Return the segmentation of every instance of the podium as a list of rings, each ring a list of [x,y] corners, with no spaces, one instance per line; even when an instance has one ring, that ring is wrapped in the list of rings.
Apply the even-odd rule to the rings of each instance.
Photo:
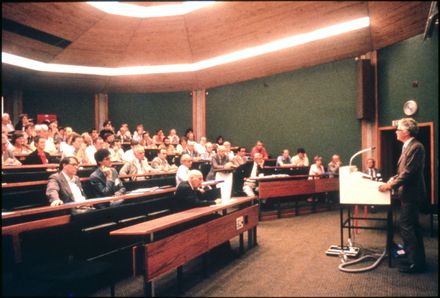
[[[384,230],[384,227],[352,226],[352,220],[365,220],[386,221],[386,228],[387,233],[386,248],[389,258],[389,267],[391,267],[391,249],[393,238],[393,226],[391,202],[391,196],[390,192],[381,192],[377,189],[382,182],[373,181],[369,175],[359,172],[355,166],[344,166],[339,168],[340,198],[340,228],[341,238],[340,246],[331,245],[325,254],[330,255],[338,255],[342,253],[351,256],[356,256],[359,252],[358,248],[350,246],[344,246],[343,242],[344,236],[344,229],[348,229],[349,239],[351,239],[351,233],[352,229],[363,229]],[[380,205],[387,206],[387,218],[379,218],[375,217],[371,218],[363,217],[358,217],[357,213],[354,216],[350,213],[353,206],[357,209],[357,205]],[[344,218],[344,208],[347,208],[347,218]]]
[[[355,166],[344,166],[339,168],[340,197],[340,204],[349,204],[372,205],[391,205],[391,199],[390,192],[380,192],[378,189],[383,182],[372,181],[369,175],[359,172]]]

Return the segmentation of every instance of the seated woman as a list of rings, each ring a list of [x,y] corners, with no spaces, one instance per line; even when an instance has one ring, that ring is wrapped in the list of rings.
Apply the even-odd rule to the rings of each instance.
[[[109,150],[111,154],[111,160],[114,161],[122,161],[122,157],[124,153],[124,149],[123,151],[122,146],[121,139],[118,137],[116,137],[114,141],[110,144],[110,146]]]
[[[309,172],[309,178],[307,179],[319,179],[321,175],[325,172],[323,164],[322,157],[318,155],[314,157],[314,164],[311,165]]]
[[[16,155],[24,155],[29,154],[33,151],[30,146],[26,144],[26,141],[23,133],[21,132],[17,132],[12,135],[12,143],[13,147],[12,150],[15,156]]]
[[[153,141],[156,146],[159,147],[162,143],[163,145],[163,140],[165,136],[162,129],[158,129],[153,137]]]

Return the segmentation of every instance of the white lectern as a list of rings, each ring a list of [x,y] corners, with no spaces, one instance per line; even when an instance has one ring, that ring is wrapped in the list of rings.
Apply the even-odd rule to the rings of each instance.
[[[359,151],[351,157],[349,166],[344,166],[339,168],[340,197],[340,218],[341,240],[341,246],[331,245],[326,252],[327,255],[338,255],[342,253],[346,254],[350,256],[355,256],[359,253],[359,249],[355,247],[348,247],[343,245],[343,229],[348,227],[349,233],[349,240],[351,237],[351,229],[354,229],[350,221],[359,219],[368,220],[387,221],[387,249],[389,254],[392,241],[392,222],[391,199],[391,194],[389,191],[385,192],[380,192],[379,187],[383,182],[373,181],[370,176],[358,171],[356,166],[351,165],[353,158],[363,153],[374,149],[374,147]],[[387,218],[359,218],[355,211],[355,216],[351,216],[350,205],[358,206],[355,205],[382,205],[389,206],[387,214]],[[344,221],[344,206],[348,207],[348,218]],[[383,228],[359,226],[355,228],[368,229],[383,229]],[[391,266],[391,257],[389,257],[389,266]]]
[[[340,204],[380,205],[391,205],[391,199],[390,192],[380,192],[378,189],[383,182],[372,181],[369,175],[359,172],[355,166],[344,166],[339,168],[340,197]]]

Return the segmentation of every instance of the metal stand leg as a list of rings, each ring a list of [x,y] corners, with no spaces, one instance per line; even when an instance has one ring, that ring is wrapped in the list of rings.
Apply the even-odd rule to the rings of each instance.
[[[388,265],[391,269],[392,265],[392,258],[391,249],[393,241],[393,222],[392,207],[391,205],[388,209],[387,214],[387,246],[386,248],[388,256]]]
[[[243,233],[240,233],[239,236],[239,253],[242,254],[243,254],[244,250],[244,237]]]

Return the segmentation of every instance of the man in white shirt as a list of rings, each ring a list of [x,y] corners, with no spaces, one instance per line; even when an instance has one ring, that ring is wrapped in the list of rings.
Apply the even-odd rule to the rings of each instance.
[[[299,148],[297,149],[297,153],[296,155],[292,157],[291,162],[293,166],[299,166],[303,167],[305,166],[309,166],[309,160],[305,151],[303,148]]]
[[[150,172],[154,169],[149,165],[148,160],[145,156],[145,149],[140,145],[136,145],[133,149],[134,154],[135,158],[128,162],[125,162],[124,166],[120,169],[119,174],[122,175],[142,175]],[[145,180],[145,176],[133,176],[130,180]]]
[[[80,178],[76,175],[78,168],[79,163],[75,156],[70,156],[63,158],[60,162],[60,172],[50,175],[46,191],[46,195],[48,199],[51,206],[56,206],[71,202],[82,202],[86,200],[86,196],[81,185]]]
[[[103,148],[103,146],[104,142],[102,138],[98,137],[99,138],[93,139],[93,144],[89,146],[86,148],[86,152],[87,158],[90,164],[97,164],[94,155],[98,150]]]
[[[262,154],[260,153],[255,153],[254,156],[254,161],[250,176],[244,183],[243,188],[243,192],[245,192],[247,196],[255,196],[255,191],[257,191],[257,184],[256,180],[252,179],[257,177],[261,174],[262,176],[262,173],[258,173],[263,169],[264,165],[264,159]]]
[[[191,156],[187,154],[183,154],[180,160],[180,165],[177,171],[176,176],[176,188],[181,182],[186,181],[187,181],[188,177],[188,174],[192,165],[192,158]]]

